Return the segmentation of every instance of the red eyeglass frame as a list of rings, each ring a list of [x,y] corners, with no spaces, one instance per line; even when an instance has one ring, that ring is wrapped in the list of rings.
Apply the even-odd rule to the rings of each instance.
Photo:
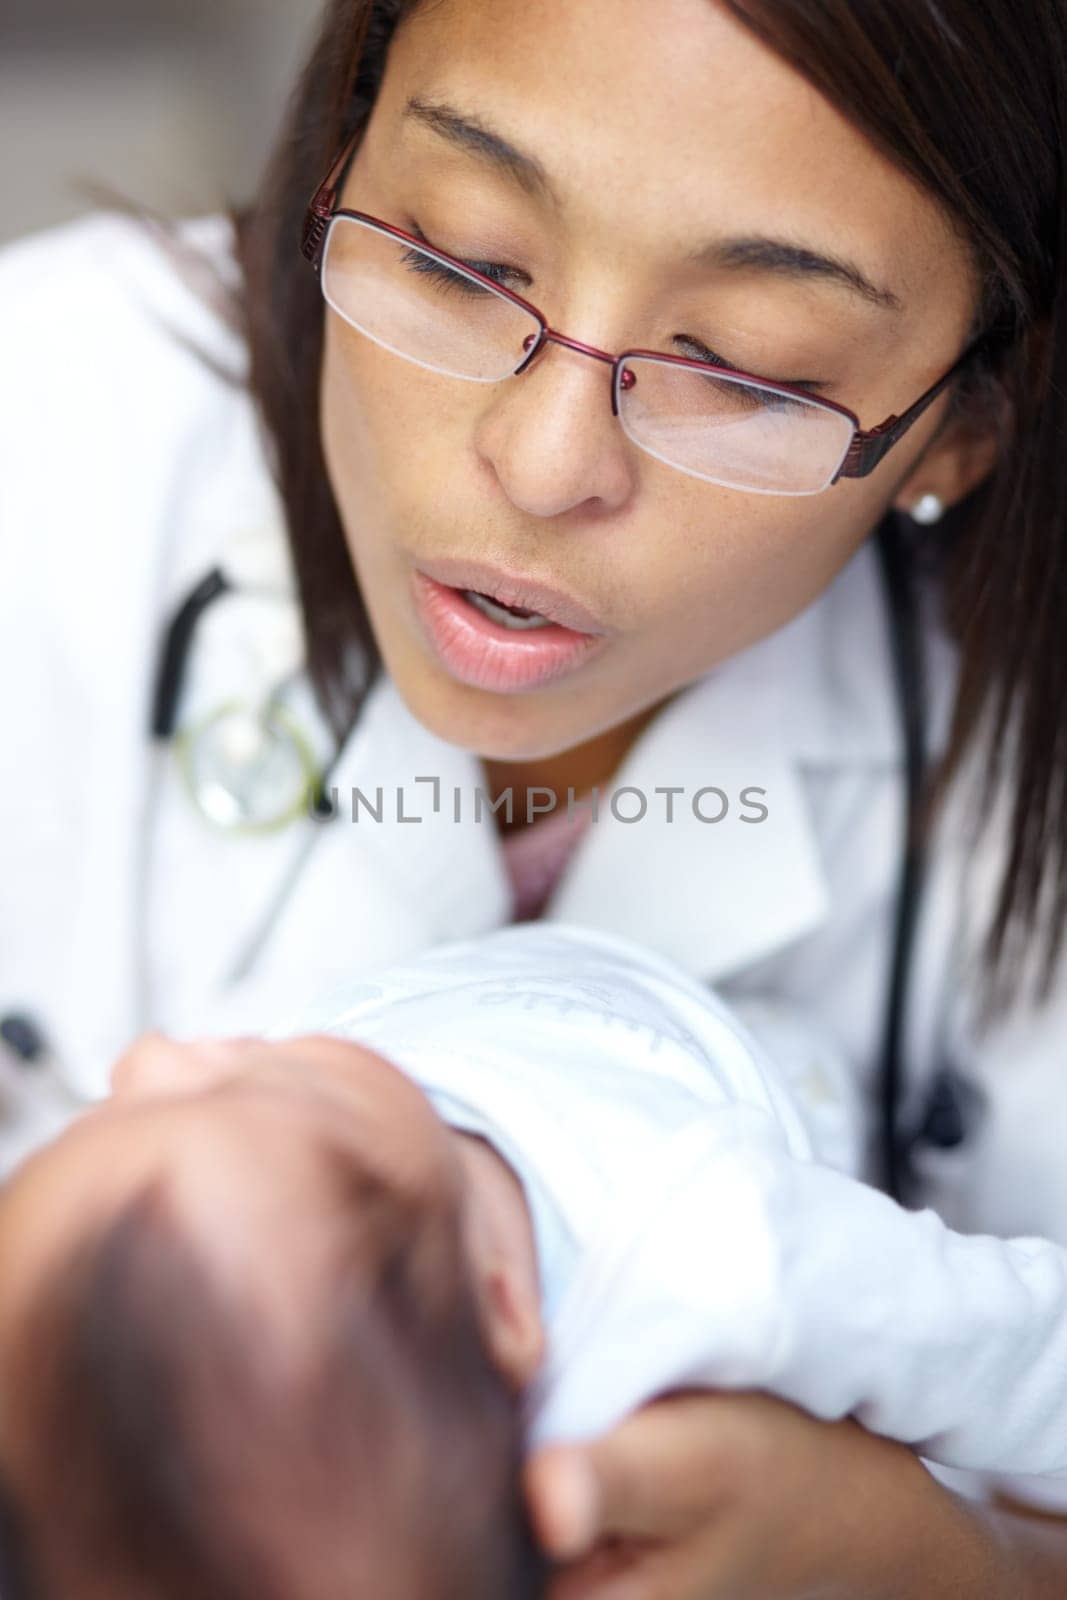
[[[515,303],[536,320],[540,332],[514,376],[524,371],[545,343],[551,341],[608,363],[612,368],[611,402],[613,415],[617,416],[615,373],[627,357],[650,357],[661,363],[747,381],[761,388],[790,395],[844,417],[853,427],[853,439],[827,488],[843,477],[856,478],[867,476],[961,370],[988,343],[985,333],[975,338],[963,351],[954,364],[901,415],[892,414],[875,427],[863,430],[855,413],[845,406],[786,383],[774,383],[740,370],[646,349],[631,348],[615,356],[551,329],[541,311],[523,297],[427,242],[366,213],[338,206],[338,185],[359,140],[359,133],[345,144],[309,202],[301,237],[301,252],[317,271],[321,266],[327,232],[335,216],[367,223],[434,256]],[[620,387],[627,388],[626,373],[619,374]]]

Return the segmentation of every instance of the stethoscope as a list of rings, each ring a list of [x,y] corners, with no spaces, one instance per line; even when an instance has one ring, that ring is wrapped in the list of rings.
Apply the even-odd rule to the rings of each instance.
[[[919,826],[919,804],[926,773],[926,714],[921,643],[913,569],[898,514],[889,512],[875,534],[888,610],[889,632],[905,770],[905,821],[877,1078],[880,1118],[878,1161],[882,1186],[895,1198],[906,1204],[918,1188],[913,1156],[922,1144],[949,1150],[967,1137],[972,1090],[949,1064],[935,1074],[923,1108],[908,1129],[900,1124],[904,1088],[903,1051],[915,938],[927,863]],[[334,813],[326,787],[341,748],[326,765],[317,764],[310,741],[284,703],[289,679],[275,686],[260,705],[228,701],[202,721],[178,731],[177,718],[183,681],[196,628],[208,607],[236,588],[220,568],[213,568],[187,595],[167,625],[160,652],[150,727],[153,740],[173,743],[184,782],[194,805],[212,826],[241,834],[281,829],[304,811],[315,820],[330,821]]]
[[[926,711],[920,637],[913,574],[896,515],[888,514],[877,528],[876,541],[889,617],[889,633],[905,771],[905,818],[878,1075],[880,1120],[880,1148],[878,1152],[882,1182],[888,1194],[903,1202],[916,1188],[912,1156],[917,1137],[905,1138],[900,1125],[900,1104],[903,1092],[902,1052],[915,938],[925,873],[926,851],[918,827],[918,809],[926,772]],[[944,1113],[947,1131],[950,1114]]]
[[[276,832],[304,813],[319,821],[330,821],[334,813],[326,787],[341,750],[325,765],[317,759],[311,738],[287,702],[291,686],[303,676],[300,668],[282,678],[258,706],[239,700],[226,701],[203,718],[179,730],[177,720],[192,643],[202,616],[217,599],[239,591],[223,570],[217,566],[200,579],[178,607],[166,629],[160,653],[149,729],[154,742],[172,743],[182,781],[195,808],[212,827],[232,833],[248,834]]]

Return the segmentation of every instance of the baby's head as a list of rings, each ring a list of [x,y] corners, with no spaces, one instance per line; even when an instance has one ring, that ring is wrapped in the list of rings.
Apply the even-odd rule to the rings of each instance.
[[[369,1051],[325,1037],[208,1049],[148,1036],[118,1066],[115,1096],[27,1163],[0,1193],[0,1589],[4,1600],[408,1600],[515,1600],[542,1592],[547,1574],[533,1542],[521,1493],[522,1385],[540,1359],[536,1291],[517,1208],[495,1244],[475,1192],[509,1180],[439,1120],[415,1083]],[[518,1268],[500,1273],[495,1247],[518,1241]]]

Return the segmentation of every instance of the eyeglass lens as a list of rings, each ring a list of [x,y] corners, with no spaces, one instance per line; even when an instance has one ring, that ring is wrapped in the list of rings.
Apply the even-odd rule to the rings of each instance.
[[[781,494],[816,493],[828,486],[840,466],[854,434],[848,418],[804,399],[718,373],[683,367],[655,357],[627,356],[624,365],[632,380],[617,390],[618,416],[630,440],[665,464],[725,486]],[[468,380],[494,382],[515,374],[540,330],[536,319],[513,301],[421,249],[354,218],[338,216],[331,225],[324,255],[322,282],[326,301],[344,320],[383,347],[434,372]]]

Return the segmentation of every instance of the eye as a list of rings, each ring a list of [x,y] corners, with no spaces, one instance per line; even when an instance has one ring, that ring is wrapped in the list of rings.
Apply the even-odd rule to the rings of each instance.
[[[438,285],[444,290],[472,300],[491,298],[491,290],[435,258],[409,248],[402,255],[402,262],[410,271]],[[785,395],[724,382],[719,385],[737,403],[759,410],[779,412],[803,409],[803,402]],[[526,275],[504,264],[454,257],[457,262],[505,288],[521,292],[509,279],[517,279],[524,287],[530,282]],[[693,336],[676,334],[674,343],[685,347],[679,353],[712,366],[739,373],[743,370]],[[777,383],[813,392],[825,387],[821,380],[777,378],[755,373],[747,373],[769,384]],[[436,248],[415,220],[409,220],[406,231],[431,248]],[[707,382],[713,386],[717,381],[710,373]]]
[[[723,387],[728,388],[758,409],[782,411],[803,409],[803,402],[782,394],[750,388],[744,391],[737,385],[723,382]],[[686,346],[680,353],[690,358],[735,372],[743,370],[710,348],[700,340],[688,335],[676,335],[674,343]],[[746,375],[770,384],[778,383],[813,392],[824,386],[819,380],[777,378],[748,371]],[[714,377],[709,376],[709,382],[715,383]]]
[[[413,272],[460,294],[475,298],[489,296],[490,290],[451,268],[445,263],[410,248],[402,257],[404,264]],[[504,280],[516,278],[522,280],[525,276],[503,264],[456,257],[461,265],[479,273],[505,288],[515,287]],[[429,246],[434,248],[417,223],[411,222],[408,231]]]
[[[442,262],[413,250],[408,250],[402,258],[404,263],[412,271],[457,292],[474,298],[491,295],[491,290],[454,270]],[[464,261],[462,264],[496,281],[502,281],[497,275],[509,270],[494,264]]]

